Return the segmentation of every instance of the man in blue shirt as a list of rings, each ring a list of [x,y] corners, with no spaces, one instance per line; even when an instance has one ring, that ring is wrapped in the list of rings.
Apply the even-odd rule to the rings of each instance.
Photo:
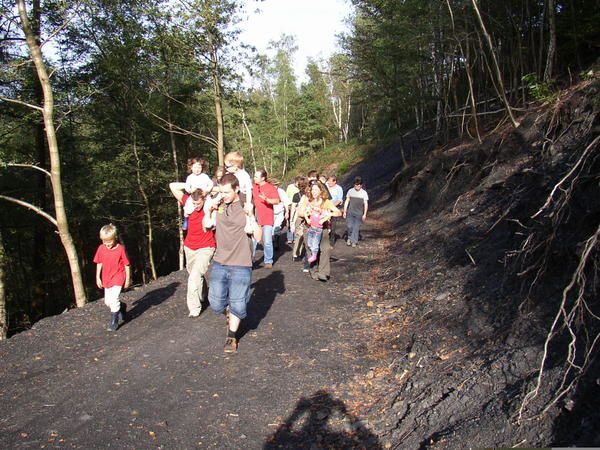
[[[330,176],[327,181],[327,185],[331,198],[332,203],[339,209],[342,210],[343,200],[343,190],[341,186],[337,184],[337,180],[336,176]],[[334,247],[336,239],[336,232],[338,217],[334,217],[331,219],[330,242]]]

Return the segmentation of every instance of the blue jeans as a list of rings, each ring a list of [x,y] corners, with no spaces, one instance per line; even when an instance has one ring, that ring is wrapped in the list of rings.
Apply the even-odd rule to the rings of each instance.
[[[264,254],[264,263],[273,263],[273,257],[274,253],[273,246],[273,226],[269,225],[262,225],[262,238]],[[254,258],[256,250],[257,245],[257,241],[253,239],[253,249],[252,254]]]
[[[246,307],[250,297],[250,291],[252,271],[252,267],[238,266],[226,266],[214,261],[213,263],[210,276],[209,289],[209,302],[211,307],[216,314],[222,314],[228,305],[231,313],[240,319],[244,319],[247,314]]]
[[[287,236],[287,241],[289,242],[293,242],[294,240],[294,233],[291,232],[289,225],[288,226]]]
[[[357,213],[348,212],[346,218],[348,234],[348,239],[353,243],[358,243],[359,239],[359,235],[360,227],[362,223],[362,215],[356,214]]]
[[[319,248],[321,241],[323,233],[323,228],[310,227],[308,231],[307,238],[307,245],[313,254],[317,255],[319,251]]]

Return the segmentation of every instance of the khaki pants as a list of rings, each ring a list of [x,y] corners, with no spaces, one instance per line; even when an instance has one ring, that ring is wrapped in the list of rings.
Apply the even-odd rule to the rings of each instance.
[[[186,268],[189,274],[188,279],[187,294],[186,298],[190,315],[199,315],[202,309],[201,301],[207,297],[207,283],[205,275],[208,269],[210,263],[215,252],[215,248],[202,248],[195,250],[190,249],[184,246],[186,261]]]

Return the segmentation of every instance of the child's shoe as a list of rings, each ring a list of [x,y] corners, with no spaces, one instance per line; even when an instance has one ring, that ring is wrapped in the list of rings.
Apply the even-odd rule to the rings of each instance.
[[[314,263],[317,259],[317,255],[318,254],[314,253],[309,257],[308,256],[307,260],[310,264]]]
[[[118,327],[119,313],[120,312],[113,312],[115,313],[111,313],[111,320],[107,329],[109,331],[116,331]]]
[[[188,229],[188,217],[184,217],[183,219],[182,226],[182,230],[185,231]]]

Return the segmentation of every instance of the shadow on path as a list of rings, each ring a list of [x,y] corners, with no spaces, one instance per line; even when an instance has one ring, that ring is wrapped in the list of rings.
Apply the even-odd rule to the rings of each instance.
[[[159,305],[174,294],[177,288],[181,284],[178,282],[172,282],[166,286],[149,292],[131,304],[132,308],[128,311],[127,318],[128,322],[134,320],[140,316],[151,307]]]
[[[354,416],[348,412],[344,403],[340,400],[334,399],[326,390],[320,390],[308,398],[301,398],[292,413],[270,438],[264,444],[263,449],[268,450],[284,448],[292,449],[301,448],[312,448],[313,444],[320,448],[359,448],[382,449],[378,439]],[[333,428],[334,424],[337,429]]]
[[[240,340],[245,334],[251,330],[257,329],[260,323],[266,316],[277,296],[285,292],[284,276],[282,272],[278,270],[274,270],[269,275],[263,278],[256,280],[253,285],[253,292],[248,307],[248,315],[241,323],[239,331]]]

